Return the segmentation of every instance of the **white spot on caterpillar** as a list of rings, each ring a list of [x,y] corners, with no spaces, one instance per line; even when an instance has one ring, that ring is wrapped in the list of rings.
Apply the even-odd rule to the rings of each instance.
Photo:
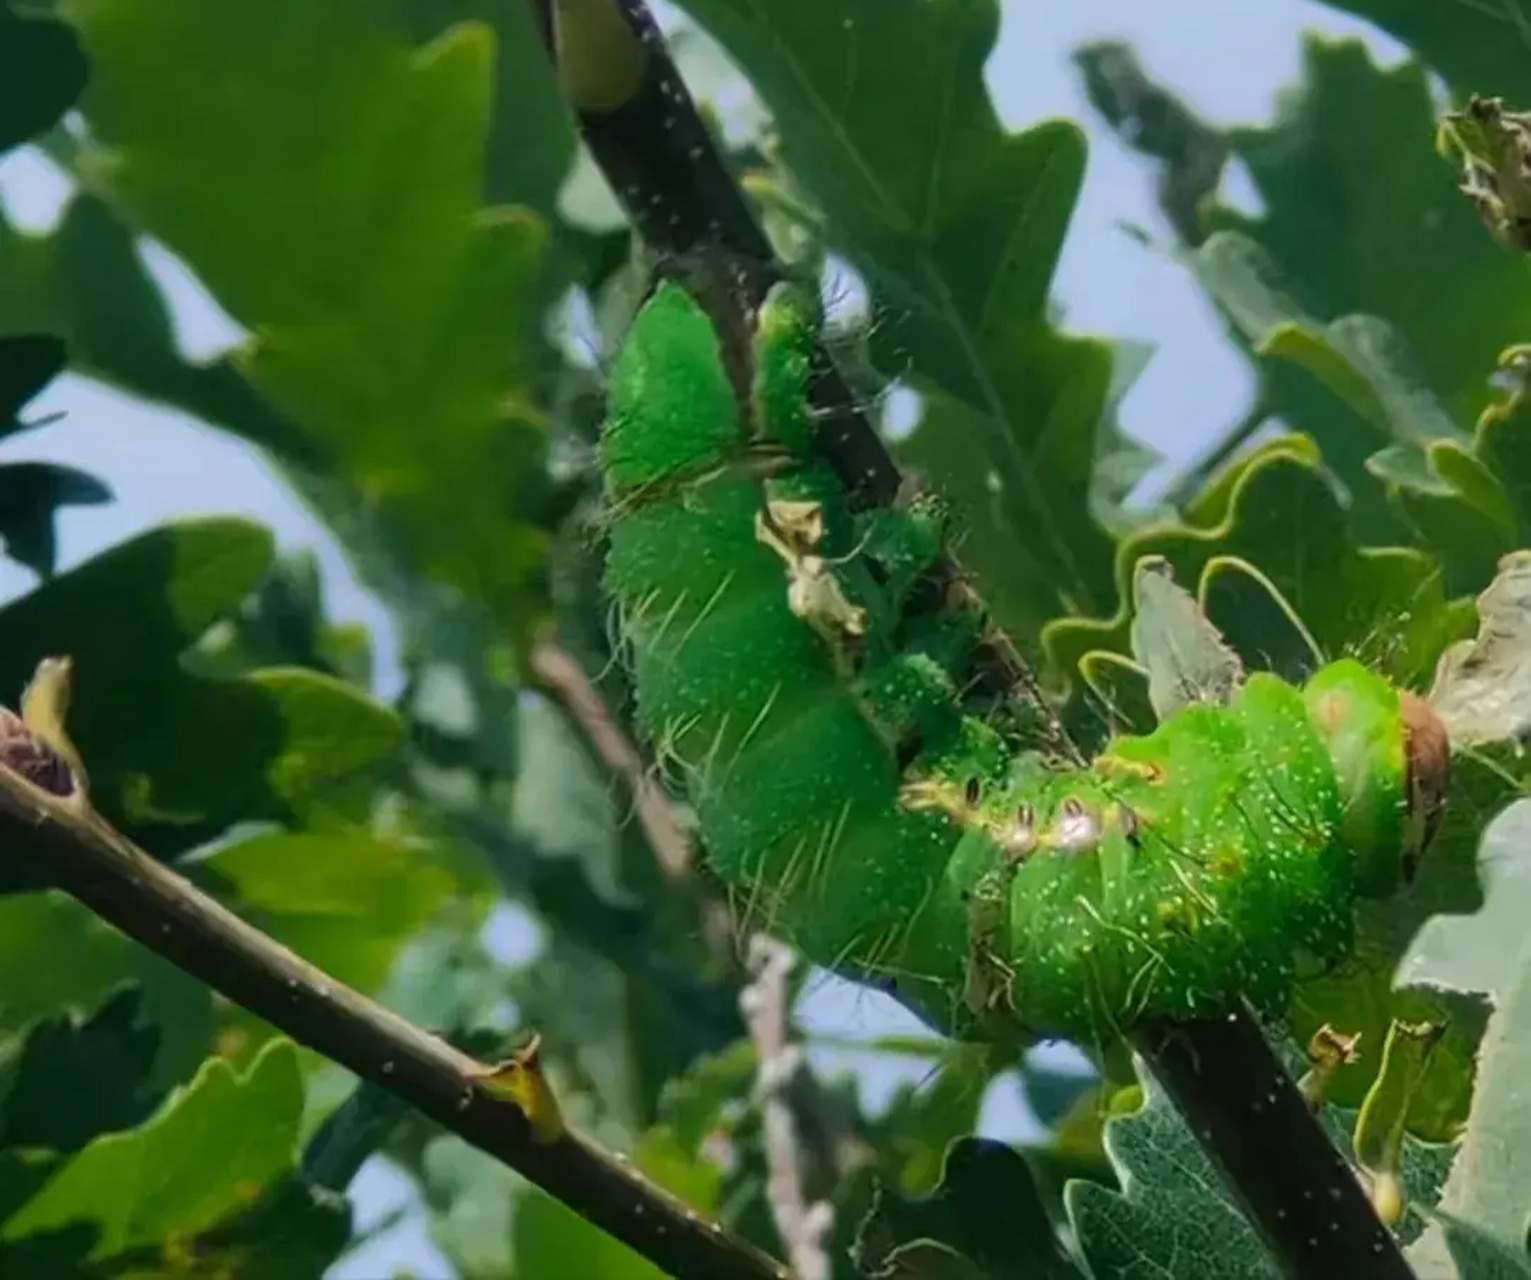
[[[1023,859],[1036,849],[1038,842],[1034,812],[1031,805],[1020,805],[1010,820],[1001,825],[995,833],[997,841],[1007,858],[1018,861]]]
[[[1075,797],[1068,797],[1061,804],[1058,821],[1046,840],[1049,847],[1069,852],[1078,852],[1090,849],[1099,843],[1102,832],[1100,816]]]

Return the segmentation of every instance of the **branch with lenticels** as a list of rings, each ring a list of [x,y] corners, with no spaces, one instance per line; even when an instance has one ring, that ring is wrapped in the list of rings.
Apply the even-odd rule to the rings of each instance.
[[[8,860],[32,862],[42,883],[66,892],[113,926],[290,1037],[386,1091],[514,1170],[673,1276],[692,1280],[791,1280],[788,1268],[657,1186],[631,1165],[565,1123],[537,1060],[535,1042],[506,1063],[488,1067],[336,980],[235,915],[171,869],[146,854],[102,818],[89,799],[83,766],[63,730],[69,668],[67,660],[46,659],[22,700],[22,716],[0,708],[0,843]]]

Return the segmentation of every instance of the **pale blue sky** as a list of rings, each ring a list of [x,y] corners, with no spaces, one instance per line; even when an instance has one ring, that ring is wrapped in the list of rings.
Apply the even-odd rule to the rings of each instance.
[[[1155,343],[1158,351],[1123,408],[1127,428],[1174,459],[1191,458],[1243,410],[1251,381],[1244,359],[1228,347],[1207,301],[1179,268],[1135,244],[1116,225],[1125,220],[1163,231],[1146,166],[1108,138],[1091,114],[1068,54],[1081,41],[1111,37],[1133,42],[1148,72],[1177,89],[1197,112],[1214,123],[1256,123],[1270,119],[1277,91],[1297,78],[1302,30],[1363,36],[1387,63],[1402,51],[1369,29],[1304,0],[1158,0],[1149,7],[1135,0],[1006,0],[1000,42],[987,76],[1003,118],[1015,128],[1058,115],[1084,122],[1092,143],[1086,181],[1054,288],[1073,330]],[[286,548],[313,547],[321,555],[331,616],[372,626],[380,658],[380,694],[397,687],[392,632],[386,614],[359,586],[324,528],[291,501],[267,467],[244,446],[177,413],[135,402],[75,377],[65,377],[35,402],[32,412],[65,411],[63,422],[0,443],[0,459],[47,458],[88,469],[111,483],[118,500],[107,508],[66,510],[60,521],[61,562],[66,567],[167,518],[231,512],[267,522]],[[179,340],[188,355],[204,358],[239,340],[239,333],[167,254],[151,247],[147,258],[172,300]],[[906,1015],[872,993],[827,980],[815,984],[802,1009],[804,1025],[865,1038],[912,1026]],[[406,1266],[423,1280],[449,1280],[451,1270],[425,1239],[417,1213],[333,1270],[334,1280],[370,1280]],[[62,177],[34,155],[21,151],[0,164],[0,198],[16,221],[33,229],[50,226],[68,190]],[[924,1068],[860,1054],[818,1053],[822,1071],[857,1070],[869,1101],[884,1098],[899,1079],[918,1078]],[[1001,1082],[986,1101],[982,1131],[997,1137],[1020,1139],[1036,1130],[1012,1082]],[[410,1199],[401,1178],[375,1166],[365,1171],[355,1192],[363,1216],[374,1220]],[[530,936],[507,912],[494,932],[496,950],[523,950]],[[0,597],[28,588],[29,574],[0,561]],[[1236,172],[1229,190],[1243,201]]]

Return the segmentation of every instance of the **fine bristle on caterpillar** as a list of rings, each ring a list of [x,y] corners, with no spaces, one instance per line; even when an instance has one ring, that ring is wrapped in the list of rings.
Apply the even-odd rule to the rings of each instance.
[[[920,583],[945,546],[946,511],[928,498],[864,514],[850,511],[835,475],[815,456],[806,390],[815,311],[799,291],[778,285],[759,310],[744,358],[722,352],[717,327],[681,283],[663,282],[639,312],[612,369],[603,456],[610,511],[605,585],[616,604],[644,732],[684,782],[715,874],[766,910],[770,926],[819,963],[890,989],[930,1022],[950,1032],[1100,1039],[1143,1018],[1207,1015],[1238,994],[1279,1010],[1304,964],[1333,964],[1349,952],[1356,897],[1393,892],[1425,844],[1444,778],[1412,767],[1411,740],[1428,738],[1428,710],[1355,661],[1332,662],[1300,688],[1263,673],[1251,676],[1226,705],[1189,705],[1146,736],[1115,738],[1087,768],[1060,768],[1018,742],[1001,717],[964,706],[964,679],[984,620],[930,598]]]

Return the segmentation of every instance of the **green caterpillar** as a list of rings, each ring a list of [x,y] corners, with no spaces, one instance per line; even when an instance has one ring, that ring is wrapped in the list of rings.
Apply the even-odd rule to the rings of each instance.
[[[1331,663],[1300,689],[1266,674],[1253,675],[1225,706],[1190,705],[1147,736],[1115,738],[1088,768],[1060,768],[1028,750],[1000,715],[968,713],[960,692],[984,620],[932,598],[921,573],[939,556],[947,530],[933,502],[852,514],[835,477],[814,455],[806,387],[815,315],[803,295],[778,285],[758,312],[745,354],[724,351],[709,316],[681,284],[662,282],[639,312],[611,371],[603,456],[610,513],[605,581],[633,670],[639,719],[693,804],[713,870],[771,925],[820,964],[889,989],[933,1025],[955,1034],[1058,1036],[1093,1042],[1147,1017],[1208,1015],[1236,993],[1279,1011],[1303,964],[1332,965],[1348,953],[1356,896],[1392,893],[1424,847],[1437,787],[1410,765],[1418,704],[1354,661]]]

